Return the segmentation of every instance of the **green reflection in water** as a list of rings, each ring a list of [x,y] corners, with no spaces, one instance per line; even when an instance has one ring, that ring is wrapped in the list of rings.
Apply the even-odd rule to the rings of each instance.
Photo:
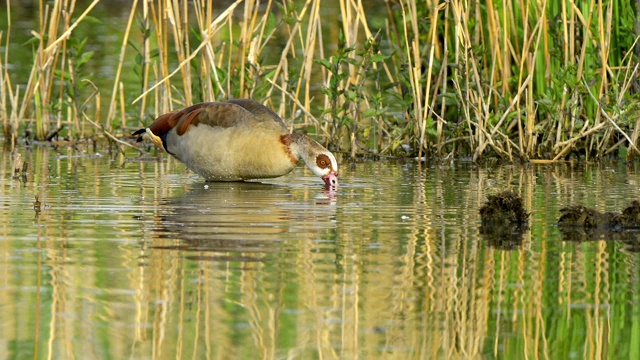
[[[206,184],[169,158],[140,161],[85,149],[37,147],[20,151],[31,168],[26,180],[11,179],[12,158],[4,151],[0,159],[1,275],[0,312],[1,336],[7,343],[0,351],[5,358],[168,358],[201,357],[388,358],[534,357],[555,358],[633,358],[638,356],[638,240],[633,233],[623,237],[566,240],[554,225],[561,207],[577,204],[618,212],[638,191],[638,169],[619,165],[596,166],[574,165],[483,168],[462,164],[451,166],[420,166],[414,163],[376,162],[345,164],[338,193],[328,193],[303,166],[286,177],[259,183]],[[531,214],[531,229],[523,234],[521,242],[505,250],[479,234],[479,209],[488,195],[506,189],[519,193]],[[39,212],[33,207],[36,194],[41,202]]]

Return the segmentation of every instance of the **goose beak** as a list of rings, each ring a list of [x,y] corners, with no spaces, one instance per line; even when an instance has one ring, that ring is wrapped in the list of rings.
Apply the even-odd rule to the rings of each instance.
[[[338,174],[332,171],[327,175],[321,178],[324,182],[326,187],[334,187],[338,186]]]

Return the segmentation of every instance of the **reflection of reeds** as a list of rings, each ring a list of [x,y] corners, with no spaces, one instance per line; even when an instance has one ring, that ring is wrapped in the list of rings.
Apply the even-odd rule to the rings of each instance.
[[[328,358],[382,357],[389,358],[567,358],[576,353],[585,358],[604,358],[629,353],[634,356],[631,314],[638,299],[637,255],[621,249],[624,244],[610,241],[577,244],[565,242],[551,232],[561,204],[547,201],[552,196],[576,203],[576,170],[564,166],[515,168],[473,169],[466,173],[449,170],[430,172],[418,168],[414,184],[404,187],[402,194],[367,188],[346,187],[339,200],[357,198],[334,207],[309,203],[317,189],[276,189],[284,202],[265,202],[253,218],[274,225],[254,234],[262,247],[257,251],[233,246],[249,235],[226,236],[219,227],[193,222],[185,212],[211,222],[210,208],[226,203],[244,204],[261,198],[219,191],[195,204],[202,195],[183,198],[185,188],[177,186],[175,179],[167,181],[166,163],[141,163],[133,171],[140,184],[110,183],[98,174],[110,173],[104,161],[86,161],[71,146],[57,153],[42,147],[23,157],[34,167],[33,181],[48,190],[41,202],[53,203],[35,220],[33,251],[24,251],[26,238],[0,242],[5,254],[22,254],[6,261],[2,276],[9,289],[0,296],[3,320],[14,325],[2,330],[3,339],[35,339],[34,345],[41,357],[76,357],[109,352],[114,357],[164,358],[249,357],[257,353],[265,357]],[[531,231],[525,233],[520,247],[509,252],[489,247],[478,235],[479,208],[490,193],[507,186],[522,196],[524,207],[533,211]],[[128,199],[116,213],[83,214],[72,200]],[[609,172],[592,171],[586,180],[608,190],[611,182]],[[95,221],[98,216],[110,228],[106,235],[99,226],[79,232],[74,225]],[[6,219],[20,219],[26,207],[5,206]],[[383,166],[390,172],[379,174],[386,179],[401,179],[407,170]],[[587,194],[593,203],[605,207],[606,190]],[[83,180],[90,176],[92,187],[64,188],[65,184]],[[0,224],[0,236],[12,240],[11,221]],[[12,173],[11,157],[0,157],[0,171]],[[379,164],[357,164],[356,173],[366,173]],[[220,237],[228,240],[221,249],[214,246]],[[229,224],[234,214],[224,214],[222,224]],[[85,168],[86,174],[77,175],[77,168]],[[58,173],[69,176],[58,183]],[[404,184],[405,178],[387,186]],[[25,191],[39,191],[29,184]],[[3,191],[18,191],[14,185]],[[131,205],[130,199],[145,199]]]

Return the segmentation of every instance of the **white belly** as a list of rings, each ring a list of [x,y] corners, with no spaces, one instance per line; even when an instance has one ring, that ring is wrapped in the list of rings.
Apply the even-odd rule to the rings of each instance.
[[[278,134],[262,129],[239,127],[224,128],[201,125],[196,127],[192,126],[181,136],[177,135],[175,129],[170,132],[167,137],[167,143],[168,151],[181,161],[190,169],[210,181],[233,181],[253,179],[278,177],[289,173],[296,165],[286,151],[284,146],[279,140]]]

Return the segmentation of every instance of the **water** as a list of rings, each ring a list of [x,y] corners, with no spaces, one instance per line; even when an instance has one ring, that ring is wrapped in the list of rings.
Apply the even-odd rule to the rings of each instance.
[[[305,167],[297,167],[290,175],[260,183],[206,183],[169,157],[137,159],[135,153],[114,156],[105,149],[36,147],[19,151],[31,170],[25,179],[11,179],[12,157],[1,151],[0,173],[0,358],[345,358],[613,358],[637,358],[640,354],[639,265],[637,236],[564,240],[555,223],[563,206],[579,204],[619,212],[639,192],[640,178],[636,164],[477,167],[465,162],[443,165],[388,161],[341,162],[339,190],[331,193]],[[531,228],[513,242],[504,243],[479,233],[479,210],[488,195],[508,189],[519,193],[531,215]]]

